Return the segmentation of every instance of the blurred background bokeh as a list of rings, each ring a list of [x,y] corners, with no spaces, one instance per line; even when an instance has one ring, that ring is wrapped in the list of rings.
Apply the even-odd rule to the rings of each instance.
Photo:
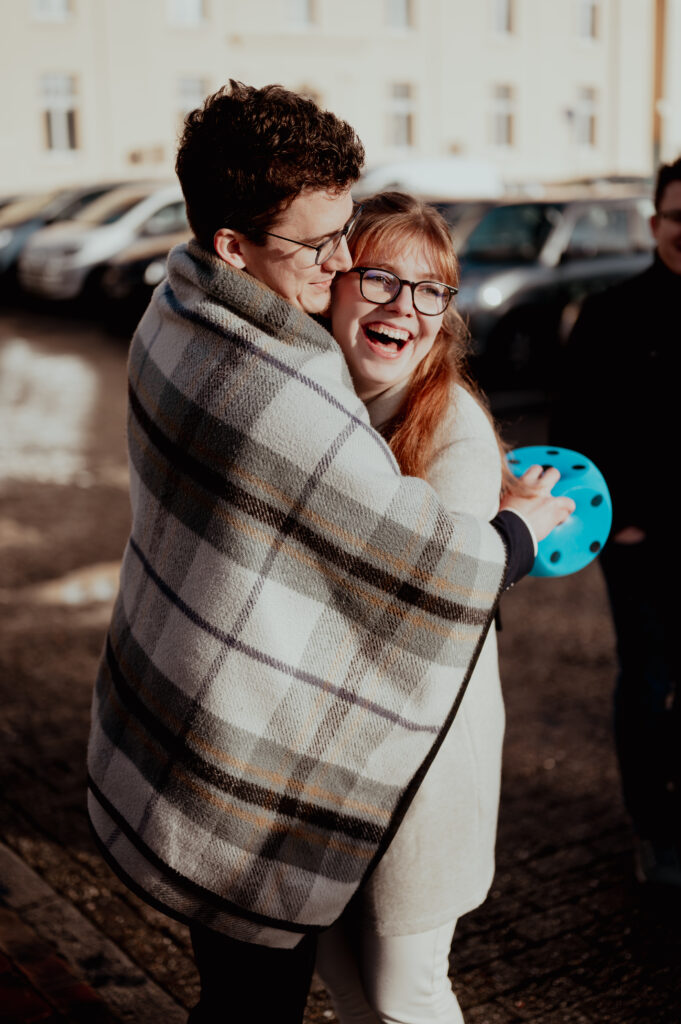
[[[4,100],[0,117],[0,194],[118,178],[171,177],[178,130],[185,114],[231,77],[258,86],[274,81],[310,96],[353,124],[366,145],[368,167],[413,157],[430,160],[453,156],[475,162],[486,183],[517,186],[584,177],[650,177],[658,159],[671,159],[681,148],[681,8],[679,0],[368,0],[252,0],[4,0],[0,58]],[[457,189],[432,173],[428,187]]]
[[[499,409],[519,405],[549,391],[558,354],[585,296],[637,272],[650,261],[652,242],[648,226],[655,168],[681,151],[681,0],[346,0],[342,5],[328,0],[31,0],[3,0],[0,63],[4,100],[0,114],[0,301],[71,312],[74,304],[94,310],[99,320],[129,333],[162,277],[169,248],[189,236],[183,204],[172,166],[185,114],[232,77],[257,86],[275,81],[307,95],[352,123],[366,146],[367,166],[355,197],[392,186],[436,201],[450,225],[463,264],[458,309],[470,320],[474,369]]]

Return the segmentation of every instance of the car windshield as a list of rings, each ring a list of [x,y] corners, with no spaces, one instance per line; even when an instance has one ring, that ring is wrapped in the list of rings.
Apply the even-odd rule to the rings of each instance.
[[[55,198],[61,194],[60,192],[51,192],[30,196],[9,204],[0,211],[0,227],[10,226],[30,219],[42,213],[54,202]]]
[[[479,216],[485,212],[489,204],[482,201],[472,200],[470,201],[436,201],[431,203],[438,211],[449,225],[451,227],[455,227],[464,219],[475,216]]]
[[[111,190],[105,186],[103,186],[77,195],[57,211],[59,219],[67,220],[73,219],[87,206]]]
[[[89,204],[75,215],[73,220],[92,227],[110,224],[118,220],[133,207],[150,194],[149,190],[134,189],[134,190],[116,191],[105,195]]]
[[[460,255],[467,260],[479,262],[499,262],[528,263],[536,261],[543,246],[553,226],[560,218],[561,206],[542,203],[524,203],[495,207],[486,214],[471,232]]]
[[[154,237],[181,231],[187,229],[188,225],[184,199],[176,202],[167,204],[153,214],[143,225],[141,234],[146,237]]]

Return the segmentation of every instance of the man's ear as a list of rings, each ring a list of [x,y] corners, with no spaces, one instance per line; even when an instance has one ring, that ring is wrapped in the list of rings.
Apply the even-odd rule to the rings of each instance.
[[[238,269],[246,269],[246,264],[242,250],[242,243],[244,236],[239,233],[227,228],[221,228],[214,234],[214,248],[217,255],[224,261],[230,265]]]
[[[657,240],[660,220],[657,212],[650,217],[649,222],[650,228],[654,239]]]

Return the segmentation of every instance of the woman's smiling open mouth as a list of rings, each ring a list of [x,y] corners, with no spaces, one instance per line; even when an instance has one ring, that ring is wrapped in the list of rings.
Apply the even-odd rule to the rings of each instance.
[[[370,324],[363,325],[363,332],[372,350],[384,355],[397,355],[411,339],[411,333],[406,329],[388,325],[381,322],[375,322]]]

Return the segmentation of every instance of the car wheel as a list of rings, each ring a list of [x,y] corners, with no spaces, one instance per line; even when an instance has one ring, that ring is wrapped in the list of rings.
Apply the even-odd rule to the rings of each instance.
[[[84,306],[90,311],[96,312],[101,306],[105,300],[105,296],[102,287],[102,280],[105,270],[101,265],[93,269],[88,275],[83,286],[81,294],[81,299]]]

